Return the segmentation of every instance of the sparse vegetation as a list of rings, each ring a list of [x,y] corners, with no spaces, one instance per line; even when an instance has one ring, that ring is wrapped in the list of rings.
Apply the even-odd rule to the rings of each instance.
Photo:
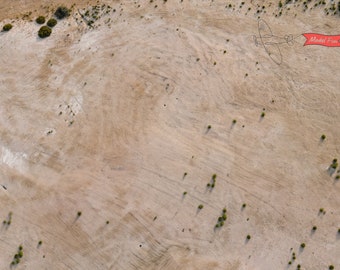
[[[306,245],[304,244],[306,243],[301,243],[300,247],[303,249],[303,247],[304,249]]]
[[[42,245],[42,241],[41,240],[38,242],[38,246],[41,246]]]
[[[233,119],[232,122],[232,124],[236,124],[237,120],[235,119]]]
[[[330,164],[330,168],[334,169],[334,170],[338,167],[338,163],[336,158],[334,158],[331,165]]]
[[[7,31],[11,30],[13,26],[11,25],[13,24],[8,23],[10,24],[5,24],[3,27],[3,31],[7,32]]]
[[[46,21],[44,16],[38,16],[35,21],[36,21],[36,23],[40,24],[44,24],[45,22]]]
[[[70,11],[67,7],[63,6],[59,6],[55,12],[54,14],[59,20],[67,17],[70,15]]]
[[[203,209],[204,206],[201,204],[198,206],[198,209],[201,209],[199,210]]]
[[[11,223],[12,219],[12,212],[9,212],[9,213],[7,218],[8,219],[3,221],[3,225],[6,226],[7,225],[8,227]]]
[[[249,240],[251,239],[251,236],[249,235],[247,235],[246,239]]]
[[[12,259],[11,265],[16,265],[20,263],[20,259],[23,257],[23,247],[20,245],[18,249],[18,251],[14,256],[13,261]]]
[[[215,174],[213,174],[211,179],[210,182],[211,183],[207,183],[207,187],[213,189],[214,188],[216,183],[216,179],[217,175]]]
[[[315,231],[317,230],[317,226],[313,226],[312,230]]]
[[[324,134],[322,134],[320,138],[322,141],[326,139],[326,135]]]
[[[50,28],[47,26],[43,26],[39,29],[38,34],[38,36],[41,38],[45,38],[51,35],[52,31],[51,28]]]
[[[47,26],[51,27],[51,28],[55,26],[57,24],[57,20],[53,18],[49,19],[47,22]]]
[[[226,208],[223,208],[221,216],[218,217],[217,222],[215,226],[215,228],[218,228],[223,226],[224,225],[224,221],[228,220],[227,219]]]
[[[207,130],[210,130],[211,129],[211,125],[208,125],[207,128]]]
[[[185,190],[183,193],[183,196],[187,195],[187,192]]]
[[[329,270],[333,270],[335,268],[333,267],[335,266],[331,265],[329,266]]]
[[[77,215],[79,218],[82,214],[82,212],[80,211],[79,212],[78,210]]]
[[[265,112],[262,112],[261,114],[261,118],[264,118],[265,116]]]
[[[245,208],[246,207],[246,203],[244,203],[243,205],[242,203],[242,208]]]

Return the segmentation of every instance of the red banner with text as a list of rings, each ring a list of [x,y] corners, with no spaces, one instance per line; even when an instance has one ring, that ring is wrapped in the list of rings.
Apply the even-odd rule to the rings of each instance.
[[[340,35],[327,35],[312,33],[304,33],[303,35],[306,39],[304,46],[311,45],[319,45],[329,47],[340,47]]]

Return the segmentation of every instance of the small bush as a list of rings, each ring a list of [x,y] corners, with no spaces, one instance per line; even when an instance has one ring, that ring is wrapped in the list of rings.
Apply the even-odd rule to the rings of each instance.
[[[55,12],[54,14],[58,19],[62,19],[68,17],[70,14],[70,10],[64,6],[59,6]]]
[[[265,116],[265,112],[262,112],[261,114],[261,118],[264,118]]]
[[[329,270],[333,270],[335,268],[333,267],[335,266],[331,265],[329,266]]]
[[[208,125],[207,128],[209,131],[211,129],[211,125]]]
[[[249,236],[248,234],[246,238],[248,239],[246,240],[248,240],[252,239],[251,238],[250,234]]]
[[[45,22],[46,21],[44,16],[40,16],[36,18],[36,23],[40,24],[44,24]]]
[[[13,24],[5,24],[3,27],[3,31],[7,31],[11,30],[13,26],[11,25]]]
[[[52,27],[53,27],[57,24],[57,20],[56,20],[53,18],[49,19],[47,22],[47,26]]]
[[[198,207],[198,209],[203,209],[203,205],[201,203]]]
[[[237,120],[235,119],[233,119],[232,123],[235,124],[236,124]]]
[[[317,230],[317,227],[315,226],[313,226],[312,230],[315,231]]]
[[[82,214],[82,212],[80,211],[79,212],[78,210],[77,215],[79,218]]]
[[[301,243],[300,247],[303,248],[305,248],[306,244],[305,246],[305,243]]]
[[[242,208],[245,208],[246,206],[245,202],[242,206]]]
[[[47,26],[43,26],[39,29],[38,34],[38,36],[41,38],[45,38],[49,36],[50,36],[50,35],[52,32],[51,28],[50,28]]]
[[[320,140],[325,140],[326,139],[326,135],[324,134],[322,134],[320,138],[322,139]]]

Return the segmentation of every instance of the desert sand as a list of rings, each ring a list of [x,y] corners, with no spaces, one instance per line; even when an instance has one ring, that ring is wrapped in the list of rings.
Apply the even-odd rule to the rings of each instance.
[[[197,1],[74,1],[17,1],[1,0],[0,27],[9,22],[14,26],[9,32],[0,32],[0,218],[4,220],[0,230],[0,269],[184,269],[270,270],[295,269],[301,264],[301,269],[340,269],[340,180],[335,179],[340,173],[329,169],[333,159],[340,159],[340,88],[339,72],[340,47],[304,46],[303,33],[339,34],[339,13],[324,14],[331,4],[313,6],[320,1],[310,1],[305,12],[302,1],[291,1],[280,8],[276,1]],[[37,34],[40,27],[34,20],[39,15],[51,18],[56,8],[63,4],[72,9],[70,17],[58,21],[48,38],[40,39]],[[259,36],[259,20],[264,20],[281,44],[272,46],[269,55],[261,44],[255,44],[254,36]],[[24,253],[18,265],[10,265],[20,245]],[[216,228],[218,218],[223,215],[224,207],[227,215],[223,226]],[[293,42],[280,42],[287,34],[294,37]]]

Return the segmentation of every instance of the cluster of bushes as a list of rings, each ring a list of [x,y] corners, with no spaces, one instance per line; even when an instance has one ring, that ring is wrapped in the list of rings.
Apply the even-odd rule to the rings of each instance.
[[[218,217],[217,224],[216,222],[215,228],[218,228],[223,226],[225,221],[226,221],[227,218],[226,209],[225,207],[222,211],[222,213],[220,217]]]
[[[3,31],[7,31],[11,30],[13,26],[11,25],[13,24],[8,23],[10,24],[5,24],[3,27]]]
[[[338,165],[337,159],[333,159],[332,164],[331,163],[330,168],[335,169],[339,166]]]
[[[5,225],[9,226],[11,224],[12,218],[12,212],[9,212],[7,220],[5,220],[3,221],[3,225]]]
[[[12,260],[11,265],[16,265],[20,263],[20,260],[23,256],[23,247],[20,245],[18,249],[18,252],[14,255],[13,262]]]
[[[46,24],[48,24],[41,27],[38,32],[38,36],[41,38],[45,38],[51,35],[52,31],[52,28],[57,24],[57,20],[53,18],[52,18],[48,20]],[[61,7],[58,7],[54,14],[56,18],[61,19],[68,17],[70,14],[70,10],[67,8],[63,6],[59,6]],[[39,24],[43,24],[47,21],[46,20],[44,16],[39,16],[38,18],[37,16],[36,22]]]
[[[289,265],[293,264],[292,263],[292,261],[296,260],[296,256],[295,252],[292,253],[292,257],[291,261],[288,262]]]
[[[214,173],[211,179],[210,183],[207,183],[207,188],[210,188],[211,190],[215,187],[216,179],[217,175],[215,174]]]

